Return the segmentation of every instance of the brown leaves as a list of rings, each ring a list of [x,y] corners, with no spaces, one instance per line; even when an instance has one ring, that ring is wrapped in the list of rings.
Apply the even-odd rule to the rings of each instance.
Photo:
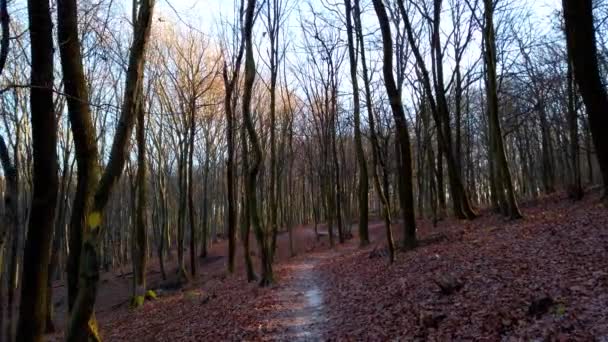
[[[450,295],[455,292],[459,291],[463,286],[463,282],[452,275],[448,274],[444,274],[433,278],[433,282],[440,288],[442,294],[446,295]]]
[[[608,277],[604,271],[608,265],[608,232],[603,231],[608,225],[608,213],[595,207],[596,198],[587,198],[582,202],[573,204],[561,194],[559,200],[552,198],[541,200],[539,204],[525,208],[526,220],[509,222],[487,213],[481,218],[472,222],[458,222],[448,221],[439,226],[439,233],[426,221],[418,222],[422,239],[441,233],[447,237],[435,243],[398,256],[396,264],[388,267],[379,259],[369,259],[373,247],[354,253],[322,268],[329,300],[329,323],[341,316],[350,318],[341,325],[327,324],[326,336],[338,339],[372,339],[361,327],[374,326],[387,332],[388,339],[410,338],[415,337],[433,340],[479,340],[563,338],[588,340],[595,336],[608,336]],[[531,303],[546,296],[553,298],[551,304],[529,314]],[[376,232],[374,241],[383,241],[381,233]]]
[[[206,282],[201,289],[189,289],[198,293],[194,301],[185,291],[161,296],[158,301],[146,303],[142,310],[118,314],[102,324],[107,340],[129,340],[136,336],[142,340],[288,340],[292,339],[369,340],[408,340],[418,338],[426,340],[588,340],[608,338],[608,230],[608,213],[595,205],[598,199],[590,196],[574,204],[562,196],[557,200],[551,196],[532,206],[523,205],[526,220],[507,222],[488,213],[473,222],[444,221],[436,230],[428,221],[419,221],[419,234],[423,239],[435,236],[443,237],[413,251],[398,254],[395,264],[388,265],[383,257],[369,257],[382,249],[384,238],[383,224],[371,225],[372,245],[360,250],[354,240],[330,253],[327,247],[303,248],[300,255],[277,266],[278,285],[269,289],[261,289],[237,275]]]

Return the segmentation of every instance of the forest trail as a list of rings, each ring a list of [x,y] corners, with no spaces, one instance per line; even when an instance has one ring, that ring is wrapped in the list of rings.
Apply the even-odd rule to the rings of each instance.
[[[325,309],[323,304],[325,294],[320,286],[318,272],[316,268],[322,260],[330,258],[335,252],[328,251],[298,258],[284,267],[288,274],[287,278],[270,294],[276,299],[276,311],[260,324],[271,331],[276,328],[277,333],[271,333],[269,338],[277,340],[302,341],[317,341],[322,339],[322,326],[326,319]]]
[[[321,341],[327,336],[328,316],[326,305],[328,300],[323,277],[321,267],[330,263],[338,257],[353,253],[357,248],[357,239],[352,239],[344,245],[331,249],[318,251],[301,255],[291,259],[281,267],[281,281],[268,294],[271,298],[267,301],[261,299],[260,303],[269,302],[274,303],[272,312],[259,322],[259,327],[266,335],[264,339],[275,341]]]
[[[423,340],[532,340],[537,339],[558,340],[565,336],[579,341],[608,336],[608,314],[605,309],[608,304],[608,234],[605,230],[608,220],[605,208],[599,204],[599,193],[590,193],[583,201],[573,202],[563,193],[522,204],[525,220],[509,221],[487,211],[472,223],[447,219],[435,228],[429,220],[419,220],[420,246],[414,251],[398,254],[396,262],[390,266],[381,251],[384,246],[382,223],[370,224],[371,245],[359,249],[357,237],[331,249],[326,237],[316,241],[312,227],[301,227],[294,232],[300,237],[296,257],[289,257],[286,234],[279,237],[275,270],[276,284],[261,289],[256,282],[247,282],[242,268],[233,275],[226,274],[222,258],[206,265],[201,280],[177,291],[162,293],[157,301],[146,302],[143,309],[129,310],[125,307],[100,311],[99,318],[103,335],[107,341],[131,341],[134,335],[145,341],[293,341],[344,340],[384,340],[417,338]],[[441,275],[448,275],[460,283],[459,289],[449,294],[442,293],[437,281]],[[538,310],[539,302],[551,303]],[[116,278],[127,284],[129,279]],[[396,227],[397,239],[401,230]]]

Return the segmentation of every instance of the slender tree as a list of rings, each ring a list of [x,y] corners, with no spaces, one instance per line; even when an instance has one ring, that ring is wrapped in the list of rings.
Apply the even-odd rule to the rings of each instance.
[[[251,112],[251,102],[253,86],[256,75],[256,66],[253,53],[253,29],[255,18],[255,14],[256,0],[248,0],[245,15],[245,23],[243,28],[243,32],[245,44],[245,61],[244,80],[242,100],[242,112],[244,124],[247,130],[248,135],[248,139],[251,145],[252,154],[247,175],[246,186],[247,205],[252,226],[253,226],[258,243],[261,256],[261,267],[260,286],[268,286],[274,282],[274,277],[272,267],[271,245],[259,214],[257,188],[257,178],[261,167],[262,157],[262,150],[258,135],[256,131]]]
[[[232,62],[232,72],[228,70],[227,55],[224,51],[223,79],[224,85],[224,109],[226,117],[227,160],[226,165],[226,178],[227,190],[226,199],[227,215],[229,254],[228,271],[232,273],[234,269],[236,250],[236,226],[237,222],[235,178],[235,137],[235,116],[234,112],[236,105],[236,100],[235,91],[238,84],[239,77],[245,46],[244,36],[238,35],[238,50]],[[239,26],[242,27],[242,21],[245,0],[240,1],[239,16]],[[254,273],[248,267],[248,275]],[[248,234],[242,238],[248,241]],[[245,258],[250,258],[246,253]],[[250,265],[249,261],[245,264]]]
[[[345,8],[346,24],[348,47],[350,66],[350,73],[353,91],[353,108],[354,124],[355,146],[357,157],[359,172],[358,197],[359,203],[359,237],[361,247],[369,244],[368,222],[369,218],[368,209],[368,196],[369,190],[367,164],[363,148],[360,119],[360,100],[357,70],[357,57],[355,49],[355,45],[353,36],[352,13],[352,5],[350,0],[344,0]]]
[[[443,77],[443,50],[440,40],[442,0],[433,0],[433,14],[431,19],[428,15],[432,28],[431,50],[433,57],[433,77],[426,66],[424,58],[416,41],[416,36],[407,10],[403,0],[397,0],[399,11],[403,18],[408,42],[412,49],[421,77],[421,81],[428,96],[430,109],[437,127],[437,133],[440,150],[446,158],[453,207],[455,214],[458,218],[474,219],[477,215],[472,207],[461,177],[457,169],[457,162],[453,150],[450,126],[450,117]],[[441,167],[444,158],[438,158],[438,166]],[[443,171],[438,171],[438,176],[442,175]],[[437,188],[442,188],[441,181]]]
[[[494,15],[494,0],[484,0],[484,27],[483,31],[484,43],[484,56],[486,68],[486,91],[488,102],[488,119],[490,131],[490,149],[492,158],[494,158],[494,164],[497,168],[495,177],[497,190],[501,199],[505,206],[504,211],[511,219],[518,219],[522,217],[515,196],[515,191],[510,170],[508,165],[502,132],[501,125],[498,114],[498,90],[496,66],[496,57],[495,36],[493,15]]]
[[[397,87],[393,74],[393,45],[390,28],[389,20],[382,0],[373,0],[374,8],[379,22],[382,35],[383,49],[383,72],[385,88],[388,95],[396,127],[398,144],[397,149],[400,161],[399,166],[400,177],[403,178],[399,188],[404,230],[403,247],[405,250],[414,248],[416,245],[416,226],[414,210],[412,171],[412,161],[410,141],[407,123],[400,94]]]
[[[136,307],[142,305],[146,294],[146,276],[148,252],[147,245],[147,181],[146,177],[147,171],[147,159],[146,154],[147,152],[145,135],[145,111],[143,98],[140,98],[140,104],[138,105],[136,121],[136,141],[138,153],[137,156],[137,172],[136,177],[137,197],[134,238],[135,240],[133,253],[135,257],[133,261],[134,265],[133,290],[133,295],[132,306]]]
[[[382,209],[388,248],[391,262],[395,260],[395,246],[392,229],[391,207],[388,195],[387,187],[382,185],[380,180],[379,169],[386,175],[388,174],[386,162],[380,155],[380,144],[378,139],[374,115],[367,62],[365,50],[365,44],[362,31],[360,1],[354,0],[354,20],[356,35],[359,47],[359,52],[361,60],[363,81],[364,82],[365,100],[366,105],[372,150],[372,172],[375,188],[383,208]],[[383,180],[389,180],[385,176]],[[389,182],[383,182],[385,185]]]

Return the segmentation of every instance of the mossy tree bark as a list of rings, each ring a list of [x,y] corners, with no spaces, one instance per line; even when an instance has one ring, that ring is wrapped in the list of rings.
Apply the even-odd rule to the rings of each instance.
[[[123,104],[117,129],[111,149],[109,162],[102,175],[99,165],[95,131],[88,103],[88,91],[83,68],[78,29],[77,4],[75,0],[59,0],[58,5],[58,35],[65,92],[68,96],[68,111],[75,144],[78,169],[77,186],[70,228],[70,254],[68,264],[68,283],[70,316],[66,336],[68,341],[100,340],[93,313],[98,286],[99,276],[99,249],[102,233],[102,222],[104,210],[108,202],[111,191],[121,176],[130,144],[130,138],[141,101],[145,50],[150,35],[154,0],[144,0],[140,2],[128,64]]]

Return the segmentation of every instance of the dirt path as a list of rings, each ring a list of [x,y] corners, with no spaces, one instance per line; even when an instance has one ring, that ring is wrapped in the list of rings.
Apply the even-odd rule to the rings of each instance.
[[[289,275],[271,292],[276,303],[275,312],[261,324],[268,333],[268,339],[274,341],[318,341],[323,339],[323,328],[326,321],[324,302],[325,301],[317,267],[323,261],[336,255],[335,251],[325,251],[302,256],[294,259],[282,267]]]

